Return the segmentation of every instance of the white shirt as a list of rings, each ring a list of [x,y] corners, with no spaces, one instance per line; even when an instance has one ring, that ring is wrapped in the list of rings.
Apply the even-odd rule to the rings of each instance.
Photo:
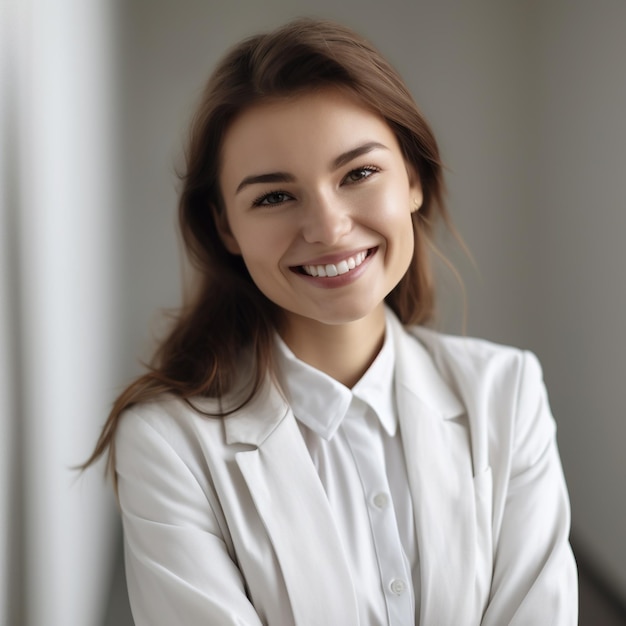
[[[137,626],[276,625],[285,626],[363,626],[362,613],[392,604],[385,594],[385,574],[370,588],[362,584],[365,569],[354,567],[359,558],[370,562],[369,573],[379,567],[374,538],[380,534],[368,526],[370,513],[355,460],[340,428],[328,441],[320,436],[318,453],[309,453],[293,410],[270,380],[249,403],[224,418],[210,419],[176,396],[167,394],[127,409],[116,434],[115,460],[124,530],[129,597]],[[472,339],[447,337],[423,328],[404,328],[388,314],[395,355],[394,386],[419,548],[420,596],[418,603],[421,624],[441,626],[525,626],[529,625],[574,626],[577,622],[576,566],[568,543],[569,506],[555,439],[555,428],[537,360],[534,355]],[[401,544],[403,535],[397,485],[385,463],[366,463],[388,480]],[[215,414],[223,409],[220,399],[198,398],[192,402],[204,413]],[[324,417],[336,396],[307,393]],[[323,471],[322,458],[343,471]],[[398,562],[397,552],[389,551],[390,562]],[[365,546],[363,558],[354,546]],[[318,458],[319,475],[311,458]]]
[[[416,599],[419,595],[418,555],[412,504],[394,394],[394,370],[395,358],[391,325],[387,324],[384,345],[373,363],[352,390],[320,371],[299,360],[278,336],[276,340],[279,380],[296,417],[303,437],[329,501],[336,526],[348,559],[358,602],[360,623],[364,625],[402,625],[417,623]]]

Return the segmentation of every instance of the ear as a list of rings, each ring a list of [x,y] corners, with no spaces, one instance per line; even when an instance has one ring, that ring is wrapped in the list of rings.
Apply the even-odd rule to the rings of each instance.
[[[240,255],[241,251],[238,243],[231,231],[225,208],[221,210],[212,205],[211,209],[218,234],[227,251],[234,255]]]
[[[418,211],[421,207],[423,203],[423,195],[421,183],[419,176],[412,165],[407,166],[409,181],[409,186],[411,202],[411,213]]]

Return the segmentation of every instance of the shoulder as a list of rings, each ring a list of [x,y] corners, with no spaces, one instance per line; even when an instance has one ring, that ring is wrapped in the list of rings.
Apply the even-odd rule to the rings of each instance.
[[[150,401],[131,406],[121,416],[114,440],[116,467],[121,467],[126,459],[133,465],[139,457],[179,458],[191,467],[200,468],[204,472],[216,465],[232,460],[235,454],[247,445],[259,445],[288,414],[288,408],[283,396],[271,381],[267,380],[250,396],[250,388],[243,384],[222,398],[195,397],[188,400],[171,394],[163,394]]]
[[[205,418],[212,421],[218,421],[220,408],[218,400],[212,399],[196,399],[189,401],[169,393],[164,393],[149,401],[136,404],[125,410],[120,419],[117,438],[132,437],[136,431],[152,431],[165,439],[170,441],[179,437],[181,433],[195,429],[197,420]]]
[[[507,391],[511,393],[511,387],[517,387],[522,380],[527,384],[539,384],[542,380],[542,371],[538,359],[532,352],[482,339],[448,335],[420,326],[413,326],[406,329],[425,348],[444,377],[465,380],[469,383],[497,386],[507,382]]]
[[[387,318],[389,327],[396,343],[396,357],[402,373],[402,380],[414,388],[421,387],[423,393],[429,395],[426,388],[430,386],[441,389],[441,382],[468,410],[479,401],[484,409],[488,403],[500,413],[503,406],[511,407],[525,396],[524,390],[537,395],[543,387],[543,374],[537,358],[531,352],[481,339],[444,334],[422,326],[403,326],[395,315],[389,312]]]
[[[435,356],[452,359],[461,362],[466,361],[474,365],[489,362],[495,359],[503,359],[516,360],[523,356],[524,351],[514,347],[500,344],[487,340],[478,338],[445,334],[422,326],[410,326],[405,329],[415,337]]]
[[[223,427],[222,418],[217,416],[219,411],[219,403],[212,399],[200,399],[190,402],[171,394],[163,394],[150,401],[133,405],[122,414],[115,436],[115,462],[117,471],[130,470],[138,465],[149,466],[160,463],[173,464],[180,463],[199,470],[204,464],[205,452],[202,440],[223,440]]]
[[[550,409],[541,366],[536,356],[531,352],[479,339],[445,335],[422,327],[411,327],[406,330],[418,340],[430,355],[437,369],[465,406],[470,423],[475,435],[483,435],[487,437],[492,456],[501,456],[503,450],[509,448],[515,455],[514,472],[517,466],[530,465],[538,459],[554,437],[555,423]]]

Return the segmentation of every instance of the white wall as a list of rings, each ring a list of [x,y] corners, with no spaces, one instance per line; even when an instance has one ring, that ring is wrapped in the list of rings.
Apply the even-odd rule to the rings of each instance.
[[[1,537],[0,622],[28,626],[96,626],[106,598],[115,529],[115,514],[110,491],[97,470],[80,478],[71,467],[87,459],[107,410],[115,381],[116,325],[115,183],[112,172],[113,84],[113,16],[108,4],[99,0],[24,0],[1,3],[3,103],[0,112],[2,147],[0,169],[2,237],[0,295],[0,406],[2,425]]]
[[[541,358],[559,428],[560,445],[573,503],[575,536],[626,598],[626,542],[622,530],[626,525],[626,463],[620,447],[626,438],[622,392],[625,380],[626,260],[626,188],[626,83],[621,62],[626,58],[626,4],[609,0],[590,3],[554,0],[508,4],[497,0],[401,2],[345,1],[265,1],[261,7],[251,0],[212,3],[184,0],[175,3],[138,0],[121,4],[119,41],[121,81],[117,92],[120,115],[120,199],[124,223],[119,235],[125,276],[120,286],[125,372],[136,371],[135,353],[147,353],[151,335],[148,327],[157,308],[178,304],[179,259],[174,231],[176,196],[174,171],[189,117],[209,70],[227,46],[243,36],[276,25],[298,15],[319,15],[337,19],[367,35],[400,69],[437,133],[449,171],[450,206],[457,224],[478,262],[478,273],[457,254],[468,290],[469,321],[467,332],[535,350]],[[444,290],[444,328],[460,332],[462,300],[448,276]]]
[[[576,537],[626,599],[626,408],[624,401],[626,374],[626,73],[623,62],[626,58],[626,3],[612,0],[591,3],[554,0],[542,6],[535,36],[540,62],[535,68],[535,85],[541,104],[534,134],[534,223],[527,250],[535,259],[535,271],[539,285],[528,293],[534,304],[529,324],[545,368],[554,411],[560,417],[560,446],[571,492]]]
[[[17,589],[11,582],[14,577],[20,577],[21,568],[14,569],[12,565],[16,560],[14,547],[19,541],[19,537],[8,533],[16,526],[17,516],[13,513],[16,507],[18,475],[16,468],[16,457],[13,444],[18,430],[17,420],[10,418],[16,413],[16,399],[15,388],[17,381],[14,369],[15,343],[13,339],[13,326],[16,316],[14,306],[0,306],[0,603],[0,623],[8,623],[10,614],[15,612],[10,606],[12,597]],[[15,195],[15,185],[8,176],[16,139],[10,123],[14,120],[14,103],[0,96],[0,303],[13,302],[15,291],[15,281],[11,271],[13,263],[13,248],[11,238],[9,234],[15,219],[9,207]],[[13,20],[13,7],[5,7],[0,13],[0,93],[7,93],[7,88],[14,84],[15,72],[8,60],[15,47],[15,39],[9,26],[9,19]]]

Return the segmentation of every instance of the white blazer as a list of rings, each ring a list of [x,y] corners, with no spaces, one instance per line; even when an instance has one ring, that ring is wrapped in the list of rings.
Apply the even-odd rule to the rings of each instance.
[[[203,417],[178,398],[168,397],[130,409],[122,418],[116,439],[116,468],[124,529],[127,578],[132,611],[137,626],[272,625],[355,626],[359,623],[353,583],[326,497],[290,407],[270,382],[248,406],[223,419]],[[570,518],[569,503],[555,440],[555,431],[538,362],[532,354],[473,339],[447,337],[420,327],[396,332],[396,390],[400,424],[413,503],[421,571],[419,624],[423,626],[518,625],[574,626],[577,622],[577,570],[568,541]],[[215,400],[197,400],[203,411],[217,411]]]

